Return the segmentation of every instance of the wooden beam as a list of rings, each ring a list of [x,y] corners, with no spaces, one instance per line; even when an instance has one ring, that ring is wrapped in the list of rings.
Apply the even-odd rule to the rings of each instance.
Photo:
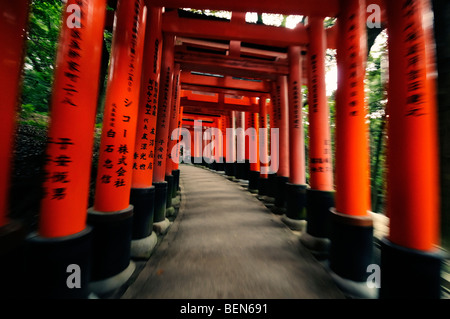
[[[286,47],[290,45],[304,45],[308,43],[308,37],[306,29],[303,25],[299,25],[294,29],[282,28],[273,26],[250,24],[241,24],[222,21],[216,21],[185,18],[180,18],[172,12],[163,15],[163,32],[175,34],[176,36],[201,38],[205,39],[234,40],[271,46]]]
[[[253,61],[245,58],[215,55],[202,53],[176,52],[175,55],[175,62],[180,64],[182,70],[193,71],[216,74],[227,75],[238,77],[260,79],[269,79],[274,80],[280,75],[287,75],[289,71],[288,62],[286,61],[280,62],[258,61]]]
[[[284,0],[280,1],[266,0],[225,0],[221,1],[217,0],[189,0],[187,3],[186,0],[147,0],[149,5],[166,7],[171,8],[182,8],[186,7],[198,9],[224,10],[228,11],[247,12],[261,12],[272,13],[306,15],[313,15],[323,17],[332,17],[337,16],[339,9],[339,0],[305,0],[301,1],[295,0]]]
[[[256,93],[263,92],[267,93],[270,92],[270,86],[267,81],[251,81],[236,79],[227,76],[221,77],[210,76],[193,74],[187,71],[181,71],[181,84],[185,86],[209,87],[213,88],[247,92],[254,92]],[[232,93],[224,93],[227,94],[234,94]],[[217,90],[212,92],[218,92]],[[245,94],[239,94],[242,95],[247,95]]]
[[[208,112],[221,111],[230,111],[232,110],[237,111],[252,112],[256,113],[260,110],[258,105],[244,105],[223,103],[219,103],[200,101],[190,100],[184,96],[180,100],[180,105],[183,106],[186,112],[194,112],[193,109],[197,110],[197,112],[207,110]]]

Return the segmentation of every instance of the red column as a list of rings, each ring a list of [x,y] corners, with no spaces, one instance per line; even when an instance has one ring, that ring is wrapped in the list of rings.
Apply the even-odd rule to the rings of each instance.
[[[381,298],[440,298],[440,265],[443,257],[438,248],[440,239],[439,228],[440,202],[438,148],[437,134],[438,130],[435,83],[437,74],[434,61],[433,22],[430,1],[426,0],[386,1],[388,19],[389,49],[389,84],[387,115],[388,113],[387,195],[387,212],[390,219],[389,237],[382,242],[382,273],[383,281],[380,293]],[[407,278],[414,278],[413,282]]]
[[[259,134],[259,113],[248,113],[248,128],[250,128],[251,132],[248,136],[248,156],[249,166],[248,177],[249,183],[248,187],[249,191],[256,193],[258,189],[259,180],[260,174]],[[258,98],[252,98],[252,104],[256,105],[259,103]]]
[[[180,135],[178,135],[177,142],[177,146],[176,153],[175,151],[176,156],[174,160],[173,167],[174,170],[178,170],[179,169],[180,157],[180,143],[179,145],[180,139]],[[183,110],[183,106],[180,106],[179,104],[178,123],[178,129],[181,130],[182,126]],[[176,103],[180,103],[179,99]],[[178,100],[180,97],[180,95],[178,95]]]
[[[16,276],[12,273],[16,285],[20,276],[26,286],[21,287],[21,296],[46,299],[65,298],[85,299],[91,292],[89,285],[92,278],[94,229],[86,225],[91,171],[94,129],[97,105],[103,34],[106,9],[106,0],[77,1],[69,0],[63,10],[61,28],[57,52],[50,111],[50,120],[45,167],[46,177],[44,184],[44,196],[41,201],[38,231],[27,236],[25,269]],[[67,284],[67,271],[69,262],[78,265],[81,272],[80,287],[72,290]],[[68,6],[74,6],[80,12],[78,16],[70,10]],[[2,20],[11,18],[2,10]],[[12,1],[1,1],[8,4]]]
[[[364,0],[340,0],[340,12],[338,18],[338,34],[339,38],[337,52],[338,74],[338,87],[336,107],[336,211],[333,210],[330,258],[330,267],[335,273],[343,278],[364,283],[367,279],[367,266],[372,263],[373,237],[372,220],[368,212],[370,207],[368,126],[366,122],[365,93],[364,81],[365,77],[365,67],[367,52],[366,17],[366,4]]]
[[[172,99],[170,115],[169,124],[169,137],[167,153],[166,164],[166,168],[165,172],[166,176],[171,175],[174,168],[174,162],[171,156],[172,150],[177,144],[177,140],[172,138],[173,131],[178,127],[178,121],[180,102],[181,85],[180,82],[180,65],[176,63],[174,71],[173,95]]]
[[[279,100],[277,104],[278,110],[276,114],[279,127],[279,165],[276,178],[274,195],[275,199],[275,207],[285,209],[286,193],[286,183],[289,182],[290,171],[289,148],[289,113],[288,90],[288,83],[287,76],[279,76],[277,83],[277,96]],[[280,213],[284,213],[284,211],[280,211]],[[271,138],[271,143],[273,142]]]
[[[306,218],[305,210],[306,202],[306,193],[305,158],[304,131],[303,123],[302,112],[302,73],[301,75],[302,61],[301,48],[298,46],[289,46],[288,53],[290,67],[289,80],[289,159],[289,183],[286,184],[283,194],[286,193],[286,216],[292,219],[302,220]]]
[[[245,179],[245,157],[246,153],[245,136],[245,112],[240,112],[236,111],[236,169],[236,178],[241,179]]]
[[[71,235],[82,231],[86,226],[86,204],[88,200],[94,129],[97,104],[98,89],[104,21],[106,6],[106,0],[97,0],[84,3],[81,9],[81,24],[85,28],[75,29],[69,28],[67,24],[63,23],[58,47],[51,105],[51,122],[49,128],[49,142],[47,148],[47,158],[45,169],[47,178],[44,184],[45,195],[41,203],[39,227],[39,234],[44,237],[59,237]],[[64,11],[63,22],[69,17],[69,12]],[[79,3],[74,0],[68,2],[66,6]]]
[[[172,99],[172,95],[174,72],[174,35],[164,35],[163,42],[161,73],[161,82],[159,95],[156,136],[155,151],[155,165],[153,175],[154,182],[163,182],[165,179],[165,173],[167,149],[168,145],[170,118],[170,108]]]
[[[364,82],[367,50],[365,26],[365,15],[362,11],[365,6],[365,1],[359,0],[341,0],[342,11],[339,22],[339,34],[341,38],[339,42],[337,55],[338,63],[338,85],[336,113],[336,210],[341,213],[354,216],[367,216],[370,208],[369,172],[368,131],[366,120]]]
[[[94,211],[101,212],[115,212],[127,209],[129,203],[134,160],[136,131],[141,81],[142,60],[144,40],[145,23],[140,20],[138,24],[136,20],[145,18],[142,14],[142,4],[139,5],[133,1],[121,0],[116,13],[116,22],[114,28],[110,67],[105,102],[103,126],[101,139],[99,161],[94,206]]]
[[[150,7],[147,14],[147,23],[145,35],[145,40],[144,55],[151,58],[143,59],[142,78],[138,116],[136,135],[136,150],[134,156],[132,183],[132,188],[148,188],[152,186],[156,130],[157,115],[158,109],[158,98],[160,82],[161,55],[162,49],[162,35],[161,31],[162,13],[162,8]]]
[[[309,234],[317,239],[322,238],[322,242],[329,242],[329,208],[334,206],[334,193],[332,156],[329,115],[329,110],[327,101],[325,76],[326,40],[326,34],[324,26],[324,19],[316,17],[309,17],[308,30],[310,41],[308,51],[308,55],[309,61],[308,65],[309,121],[309,171],[310,175],[309,182],[311,188],[307,190],[307,234],[303,237],[307,238]],[[326,245],[316,245],[319,247],[326,247]]]
[[[329,117],[329,111],[326,94],[325,69],[326,36],[322,18],[310,17],[308,28],[310,41],[309,50],[309,95],[310,110],[309,108],[309,129],[310,141],[309,146],[310,168],[310,184],[312,189],[323,191],[333,191],[334,187],[333,182],[332,154],[331,143]]]
[[[260,110],[259,117],[259,128],[258,133],[260,156],[259,154],[260,162],[260,178],[268,178],[269,157],[268,154],[268,111],[267,99],[265,96],[261,96],[259,100],[259,106]]]
[[[302,63],[301,48],[297,46],[295,47],[291,46],[288,51],[289,55],[290,70],[289,79],[289,164],[289,180],[291,184],[300,185],[305,185],[305,163],[304,140],[304,132],[302,114],[302,89],[301,91],[302,79],[301,71]]]
[[[7,217],[9,209],[8,199],[11,174],[11,162],[12,158],[17,108],[20,91],[20,77],[23,65],[24,53],[24,47],[29,10],[29,0],[13,1],[4,1],[0,3],[0,11],[5,16],[0,21],[2,32],[0,36],[0,43],[7,44],[0,51],[0,86],[3,91],[0,110],[0,152],[0,228],[8,223]]]

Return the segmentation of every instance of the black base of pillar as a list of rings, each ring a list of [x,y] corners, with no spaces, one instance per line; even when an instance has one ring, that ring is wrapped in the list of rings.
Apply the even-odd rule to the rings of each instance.
[[[174,177],[174,194],[173,192],[172,197],[176,197],[177,195],[178,190],[180,189],[179,184],[180,186],[180,170],[178,169],[174,170],[172,170],[172,174]]]
[[[236,165],[236,175],[235,175],[237,179],[246,179],[245,173],[246,163],[244,162],[237,162]]]
[[[258,195],[261,196],[266,196],[268,192],[268,178],[259,177],[258,180]]]
[[[166,208],[172,207],[172,201],[174,190],[173,191],[174,185],[174,179],[173,175],[165,175],[165,180],[167,183],[167,189],[166,204]]]
[[[249,177],[250,173],[250,160],[246,159],[244,169],[244,178],[245,180],[249,180],[250,176]]]
[[[307,196],[306,198],[307,186],[305,185],[299,185],[287,183],[285,185],[285,191],[284,191],[286,199],[286,216],[291,219],[298,220],[306,220],[306,209],[305,211]]]
[[[212,170],[217,171],[217,164],[214,160],[213,162],[209,164],[209,168]]]
[[[23,224],[18,221],[12,221],[0,228],[0,284],[0,297],[2,300],[7,299],[14,299],[23,297],[24,292],[23,287],[24,282],[23,278],[25,262],[24,257],[24,253],[26,232]]]
[[[155,203],[155,187],[151,186],[150,188],[132,188],[130,195],[130,203],[134,208],[132,240],[141,239],[150,236],[153,230],[154,205]]]
[[[270,197],[275,198],[276,194],[276,180],[277,174],[275,173],[270,173],[272,174],[268,174],[267,188],[267,192],[266,196]]]
[[[216,162],[216,171],[224,171],[225,169],[225,161],[222,157],[222,160],[220,162]]]
[[[420,251],[407,248],[394,244],[384,237],[381,241],[381,276],[380,299],[439,299],[441,294],[441,265],[445,255],[440,251]]]
[[[191,163],[197,165],[202,165],[203,161],[203,158],[201,157],[191,157]]]
[[[347,279],[358,282],[364,282],[368,279],[367,266],[373,263],[373,223],[371,217],[358,217],[338,213],[332,207],[331,212],[331,218],[332,226],[330,239],[331,241],[329,262],[331,270],[341,277]]]
[[[50,299],[87,299],[90,293],[89,284],[92,274],[92,256],[96,256],[93,252],[93,239],[94,231],[89,225],[86,229],[76,234],[69,236],[53,238],[44,238],[40,236],[35,232],[31,233],[26,240],[25,281],[26,285],[23,292],[27,298]]]
[[[130,265],[130,255],[133,225],[133,206],[129,204],[129,207],[123,210],[115,212],[100,212],[94,211],[92,207],[88,211],[88,224],[93,227],[93,256],[91,280],[95,282],[103,281],[119,274],[125,270]]]
[[[275,191],[275,206],[278,208],[285,208],[286,206],[286,185],[289,181],[289,177],[281,176],[276,176],[275,181],[275,186],[276,184]]]
[[[225,174],[228,176],[236,176],[236,163],[234,162],[232,163],[224,163],[225,165]]]
[[[306,200],[307,218],[307,232],[312,236],[319,238],[329,238],[331,229],[330,216],[330,208],[334,207],[334,192],[314,190],[315,189],[307,189],[306,192],[307,202]]]
[[[258,181],[260,176],[260,172],[258,171],[250,171],[249,174],[249,180],[248,189],[251,190],[258,190]]]
[[[165,220],[166,214],[167,198],[168,188],[168,184],[165,180],[164,182],[155,182],[154,181],[153,186],[155,186],[155,199],[154,218],[154,222],[160,222]]]

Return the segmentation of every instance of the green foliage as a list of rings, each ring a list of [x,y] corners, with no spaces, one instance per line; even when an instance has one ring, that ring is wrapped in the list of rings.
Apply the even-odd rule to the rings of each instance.
[[[53,76],[53,68],[56,52],[61,21],[62,2],[59,0],[49,0],[45,1],[33,0],[31,6],[28,36],[26,45],[27,47],[25,62],[22,97],[22,102],[26,107],[25,113],[30,112],[33,107],[35,111],[42,112],[47,112],[49,108]]]

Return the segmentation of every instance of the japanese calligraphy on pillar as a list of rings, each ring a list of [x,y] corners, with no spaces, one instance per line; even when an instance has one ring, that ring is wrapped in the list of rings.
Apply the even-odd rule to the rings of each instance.
[[[106,119],[104,130],[106,130],[106,136],[104,136],[105,146],[99,151],[103,154],[101,164],[105,172],[98,177],[101,184],[108,184],[116,188],[123,187],[130,183],[129,178],[131,175],[132,158],[134,146],[132,145],[133,141],[136,119],[136,94],[132,94],[134,90],[138,89],[135,83],[135,74],[136,50],[138,35],[138,25],[141,2],[141,0],[134,1],[134,9],[133,22],[131,25],[131,37],[128,44],[128,49],[127,73],[120,76],[126,77],[126,81],[127,94],[121,96],[117,95],[112,98],[108,107],[109,115]]]
[[[70,147],[74,145],[72,138],[67,136],[59,136],[55,134],[51,130],[47,141],[48,147],[46,158],[46,164],[44,170],[45,177],[44,192],[44,196],[51,200],[62,200],[66,198],[68,185],[71,183],[71,175],[75,172],[71,169],[72,157]],[[79,0],[75,2],[79,6],[81,14],[80,17],[75,17],[80,24],[81,28],[73,29],[68,30],[69,34],[68,48],[65,53],[64,59],[65,63],[62,66],[62,86],[57,99],[52,102],[64,107],[73,108],[79,108],[79,101],[80,69],[81,59],[83,55],[83,35],[84,29],[80,19],[84,14],[85,6],[84,1]]]
[[[317,60],[317,56],[318,55],[315,54],[311,55],[311,57],[310,62],[311,66],[311,83],[310,87],[312,100],[310,102],[309,100],[310,108],[310,112],[317,113],[318,111],[318,77],[317,70],[318,72]]]
[[[360,112],[359,108],[364,106],[359,104],[365,101],[364,100],[360,93],[364,78],[364,68],[362,65],[359,55],[362,54],[366,54],[360,52],[359,37],[359,30],[360,26],[358,25],[359,21],[357,13],[351,13],[348,18],[346,34],[347,39],[346,44],[346,52],[349,56],[348,68],[345,81],[347,81],[349,86],[348,91],[347,89],[348,96],[345,97],[349,108],[349,114],[352,116],[358,116]]]
[[[154,166],[158,104],[160,80],[160,72],[162,47],[161,42],[162,38],[161,29],[161,17],[162,9],[153,7],[149,9],[148,17],[149,19],[146,28],[144,54],[149,57],[143,61],[143,71],[139,111],[136,134],[136,147],[133,156],[133,177],[132,179],[133,187],[148,187],[152,186],[152,174]]]
[[[407,65],[406,71],[407,85],[407,97],[405,115],[408,116],[421,116],[426,114],[424,108],[427,98],[427,93],[425,85],[426,72],[425,47],[424,45],[425,41],[423,32],[420,31],[422,27],[419,23],[420,19],[417,19],[417,15],[420,15],[417,1],[406,0],[408,1],[403,1],[402,14],[404,20],[402,39],[405,50],[404,55]]]
[[[99,211],[107,212],[125,209],[129,203],[129,191],[131,187],[132,169],[134,162],[136,130],[141,79],[141,73],[144,27],[145,26],[143,0],[135,0],[131,1],[119,1],[116,18],[111,55],[110,78],[107,86],[103,126],[100,149],[94,208]]]

